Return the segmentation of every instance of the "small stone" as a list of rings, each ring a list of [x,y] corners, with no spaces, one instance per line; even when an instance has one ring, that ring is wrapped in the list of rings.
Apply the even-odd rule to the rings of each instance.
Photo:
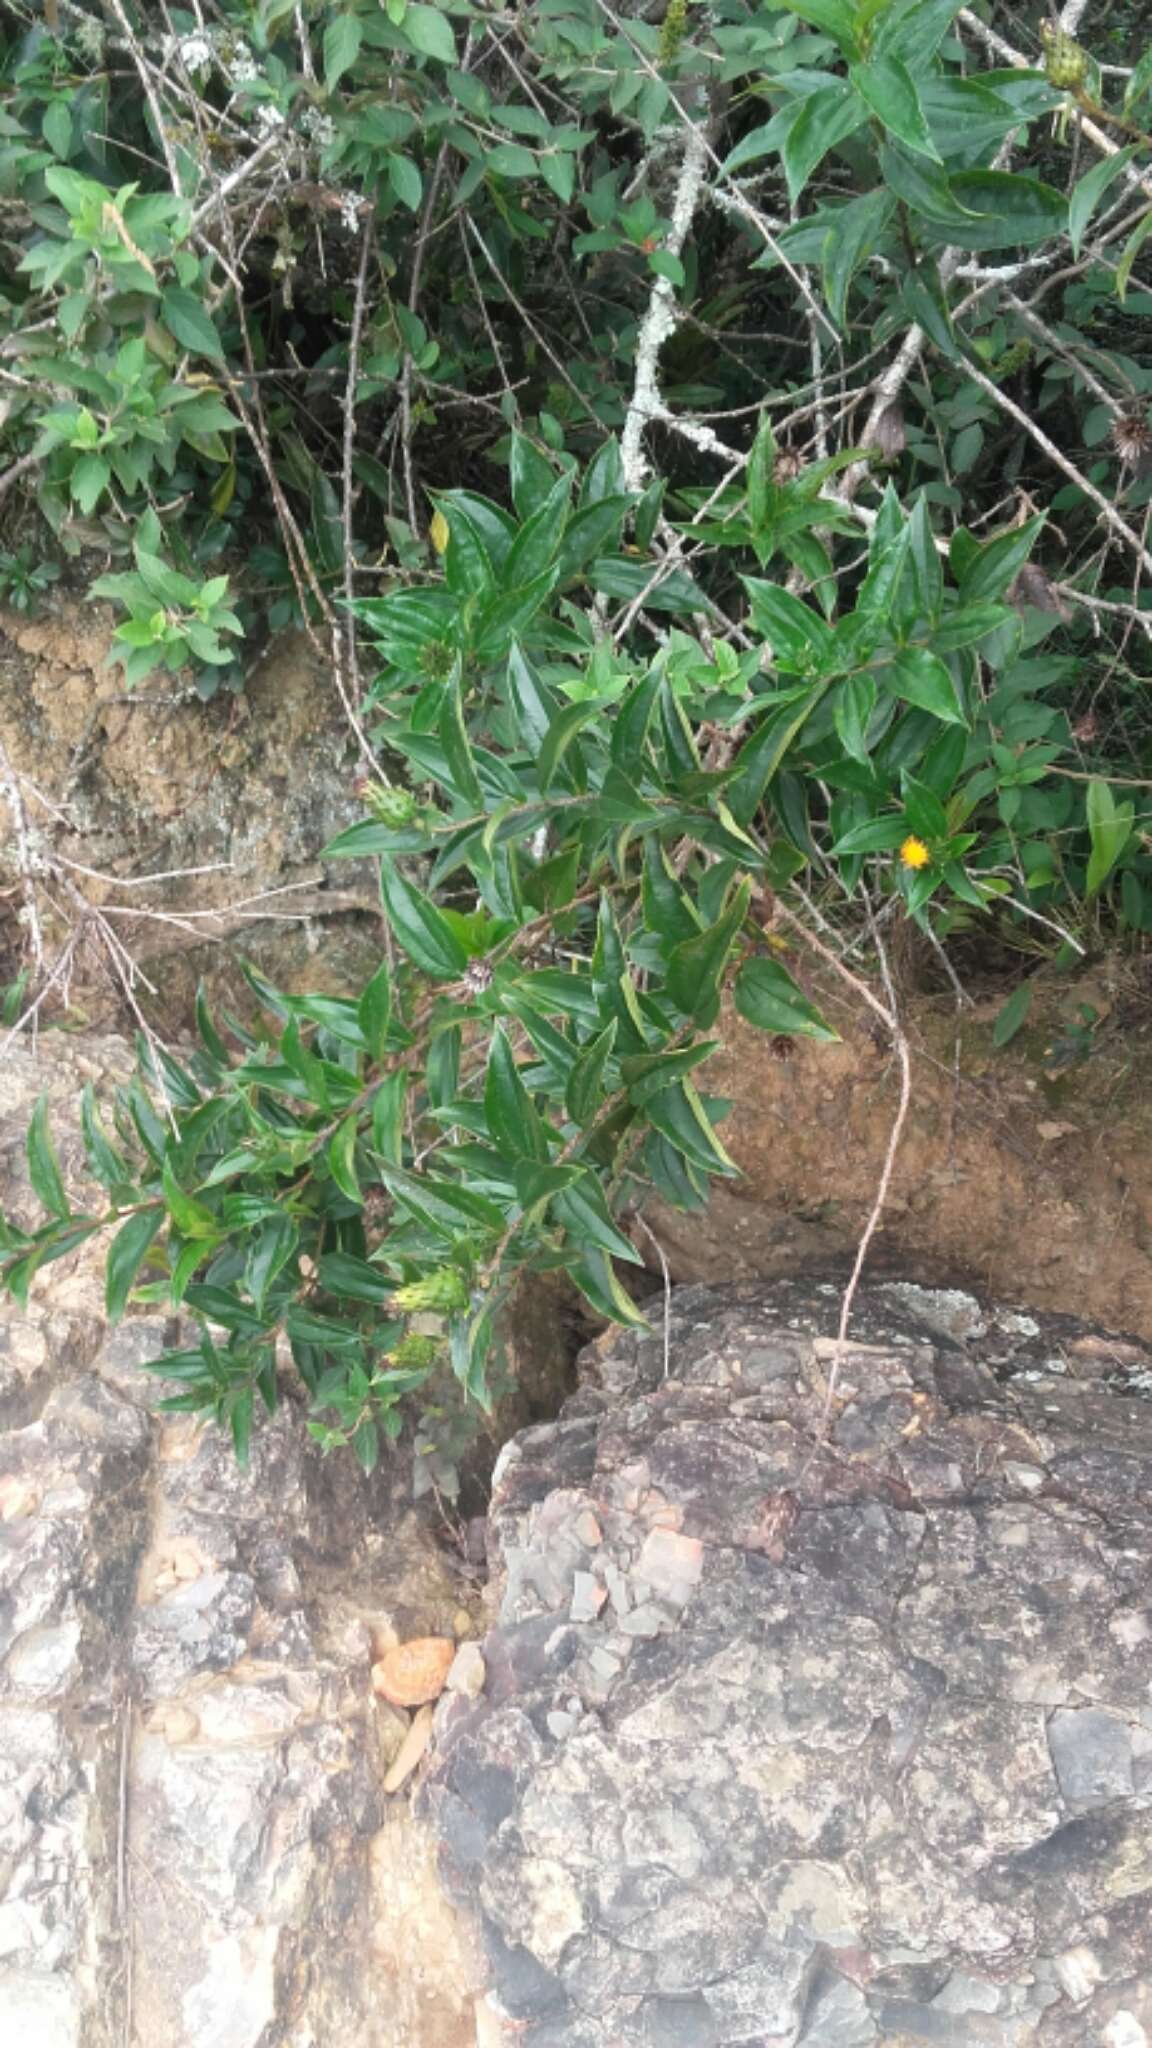
[[[604,1577],[613,1609],[618,1616],[626,1615],[632,1604],[631,1595],[624,1575],[616,1565],[609,1563],[604,1566]]]
[[[578,1724],[577,1717],[567,1711],[553,1709],[546,1717],[547,1728],[556,1740],[563,1740],[574,1733]]]
[[[1062,1795],[1069,1805],[1078,1810],[1133,1796],[1132,1744],[1128,1727],[1115,1716],[1097,1708],[1060,1709],[1051,1716],[1047,1731],[1049,1749]]]
[[[0,1475],[0,1522],[8,1522],[31,1516],[35,1511],[38,1504],[38,1497],[34,1488],[28,1480],[15,1474]]]
[[[578,1571],[574,1574],[572,1598],[569,1613],[572,1622],[589,1622],[596,1619],[604,1605],[607,1595],[606,1588],[598,1583],[589,1572]]]
[[[683,1606],[701,1578],[703,1570],[703,1545],[699,1540],[667,1528],[657,1527],[651,1530],[644,1543],[639,1562],[639,1571],[654,1593]]]
[[[460,1608],[454,1613],[452,1625],[454,1635],[459,1642],[475,1634],[475,1624],[472,1616],[466,1609]]]
[[[1148,2048],[1148,2035],[1145,2028],[1131,2011],[1121,2010],[1115,2014],[1104,2029],[1101,2038],[1102,2048]]]
[[[426,1704],[414,1715],[407,1734],[384,1780],[384,1793],[391,1795],[399,1791],[418,1766],[430,1742],[434,1718],[432,1706]]]
[[[577,1518],[574,1526],[576,1535],[585,1547],[592,1548],[599,1546],[603,1540],[602,1528],[596,1515],[590,1510],[584,1510]]]
[[[1046,1483],[1046,1475],[1043,1470],[1037,1467],[1013,1461],[1007,1461],[1002,1468],[1005,1478],[1013,1485],[1026,1492],[1033,1493],[1040,1491]]]
[[[474,1700],[483,1692],[486,1679],[486,1667],[483,1655],[478,1644],[473,1641],[465,1641],[457,1650],[447,1675],[446,1690]]]
[[[653,1603],[646,1602],[622,1618],[619,1626],[630,1637],[653,1638],[669,1625],[667,1618],[661,1609]]]
[[[589,1658],[590,1665],[599,1676],[609,1680],[614,1679],[623,1667],[623,1659],[606,1648],[598,1647],[591,1651]]]
[[[54,1625],[44,1625],[27,1630],[17,1639],[8,1656],[6,1670],[9,1681],[20,1692],[43,1699],[57,1695],[63,1690],[76,1658],[80,1636],[80,1624],[74,1620]]]
[[[1054,1960],[1053,1969],[1057,1981],[1066,1997],[1074,2004],[1082,2004],[1089,1999],[1104,1975],[1101,1962],[1094,1952],[1082,1944],[1063,1953]]]
[[[991,2014],[999,2011],[1002,1997],[1001,1988],[988,1980],[971,1976],[961,1971],[955,1971],[931,2003],[933,2009],[956,2014],[975,2012]]]
[[[448,1638],[424,1637],[396,1647],[371,1667],[373,1689],[393,1705],[404,1707],[421,1706],[438,1698],[443,1690],[456,1654],[456,1644]]]

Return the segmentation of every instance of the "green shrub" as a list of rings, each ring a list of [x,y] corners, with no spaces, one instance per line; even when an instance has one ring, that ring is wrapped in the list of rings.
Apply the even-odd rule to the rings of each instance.
[[[60,37],[31,26],[10,42],[0,123],[0,189],[15,217],[0,317],[17,554],[27,566],[30,521],[73,556],[97,546],[115,563],[91,587],[123,610],[115,641],[130,684],[162,662],[210,691],[243,682],[243,636],[297,620],[333,658],[376,750],[363,819],[327,850],[332,859],[376,859],[393,950],[357,1001],[282,994],[253,975],[262,1029],[200,1014],[200,1046],[182,1062],[149,1046],[106,1131],[90,1101],[84,1133],[104,1208],[72,1213],[38,1116],[29,1157],[48,1223],[3,1236],[11,1288],[97,1230],[110,1228],[109,1311],[136,1297],[184,1305],[201,1330],[195,1348],[160,1362],[185,1405],[228,1421],[242,1451],[286,1337],[325,1442],[351,1440],[365,1464],[442,1357],[482,1402],[499,1306],[519,1272],[562,1269],[604,1315],[636,1318],[613,1262],[637,1261],[620,1217],[649,1190],[691,1207],[731,1165],[717,1132],[724,1106],[697,1089],[724,993],[762,1030],[828,1036],[772,905],[853,923],[855,904],[889,898],[936,939],[993,928],[1021,947],[1152,931],[1145,518],[1152,454],[1145,197],[1150,63],[1116,83],[1065,37],[1018,66],[949,0],[675,3],[660,22],[587,0],[547,0],[512,17],[467,5],[223,3],[211,15],[117,11],[118,28],[69,7]],[[35,571],[6,572],[10,602],[32,601]],[[1113,147],[1090,154],[1082,117]]]

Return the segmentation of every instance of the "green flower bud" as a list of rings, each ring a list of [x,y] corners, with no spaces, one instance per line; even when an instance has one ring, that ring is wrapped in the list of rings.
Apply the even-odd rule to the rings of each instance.
[[[389,1355],[392,1366],[407,1371],[428,1371],[435,1365],[443,1348],[438,1338],[413,1332],[408,1334],[394,1347]]]
[[[393,1295],[394,1304],[405,1312],[445,1314],[460,1313],[468,1308],[469,1294],[465,1280],[457,1270],[445,1267],[397,1289]]]
[[[357,790],[362,800],[377,820],[394,829],[401,829],[411,823],[420,809],[416,799],[409,790],[372,783],[365,783]]]
[[[1040,33],[1045,53],[1044,75],[1055,89],[1073,91],[1085,85],[1089,74],[1089,54],[1055,22],[1046,22],[1041,25]]]
[[[679,53],[685,34],[688,0],[669,0],[662,25],[658,59],[661,66],[670,64]]]

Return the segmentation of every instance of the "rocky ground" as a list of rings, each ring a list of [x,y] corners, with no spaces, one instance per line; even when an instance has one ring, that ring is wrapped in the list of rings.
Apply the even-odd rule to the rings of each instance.
[[[99,1252],[51,1267],[38,1283],[29,1315],[0,1304],[0,2040],[27,2048],[432,2048],[473,2048],[480,1973],[468,1927],[440,1892],[430,1840],[388,1774],[412,1722],[373,1688],[372,1667],[397,1643],[428,1634],[468,1641],[477,1611],[410,1497],[410,1470],[393,1467],[367,1482],[349,1459],[321,1460],[292,1405],[255,1437],[250,1470],[239,1471],[226,1438],[156,1408],[167,1387],[142,1369],[172,1342],[172,1325],[142,1315],[109,1332],[103,1318]],[[67,1123],[83,1079],[102,1081],[125,1049],[61,1046],[41,1068],[22,1053],[0,1070],[0,1172],[8,1204],[21,1197],[23,1131],[37,1087],[49,1082],[66,1169],[73,1165],[76,1136]]]
[[[667,1334],[609,1336],[584,1362],[584,1385],[557,1422],[514,1439],[498,1470],[491,1520],[499,1612],[485,1643],[486,1693],[438,1709],[438,1761],[425,1796],[455,1894],[478,1905],[497,1997],[524,2048],[970,2048],[1145,2048],[1152,2039],[1152,1408],[1152,1352],[1059,1318],[983,1310],[971,1296],[869,1286],[828,1406],[838,1287],[799,1282],[675,1292]]]

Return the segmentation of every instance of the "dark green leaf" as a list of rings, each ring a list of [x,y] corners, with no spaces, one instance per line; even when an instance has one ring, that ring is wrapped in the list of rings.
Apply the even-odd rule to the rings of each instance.
[[[951,542],[952,564],[958,580],[961,607],[994,601],[1002,597],[1028,559],[1045,521],[1042,516],[1037,516],[978,546],[974,545],[964,528],[957,529]]]
[[[1030,1008],[1033,990],[1030,983],[1025,982],[1020,985],[1000,1010],[993,1024],[992,1036],[994,1045],[1002,1047],[1008,1044],[1017,1034],[1025,1022]]]
[[[575,1285],[602,1315],[612,1322],[643,1331],[650,1329],[646,1319],[623,1289],[606,1254],[593,1248],[568,1266],[569,1276]]]
[[[407,1073],[401,1069],[385,1077],[374,1093],[372,1105],[372,1146],[377,1155],[388,1162],[397,1164],[401,1161],[408,1078]]]
[[[905,701],[931,713],[942,720],[963,724],[967,722],[954,679],[943,661],[925,648],[908,648],[898,653],[878,674],[880,685]]]
[[[606,1027],[583,1049],[573,1064],[567,1080],[565,1099],[568,1114],[577,1125],[586,1126],[600,1107],[603,1093],[605,1072],[614,1047],[618,1027],[616,1019],[612,1019]]]
[[[540,748],[537,764],[537,779],[541,792],[546,793],[550,790],[565,755],[579,731],[593,720],[601,716],[601,707],[594,702],[582,703],[577,702],[566,706],[558,712],[551,724]]]
[[[780,586],[752,577],[743,577],[750,601],[753,623],[770,643],[775,666],[804,673],[825,660],[833,645],[831,632],[823,618],[809,606]]]
[[[281,1213],[267,1219],[260,1228],[249,1252],[245,1270],[246,1282],[258,1312],[263,1315],[267,1294],[277,1276],[291,1259],[298,1242],[297,1226],[289,1215]]]
[[[866,763],[868,759],[867,735],[876,703],[876,682],[871,675],[859,674],[847,678],[834,689],[832,700],[836,731],[846,752],[853,758]]]
[[[359,999],[357,1010],[358,1020],[371,1058],[378,1061],[384,1057],[387,1049],[392,1000],[391,979],[386,959],[382,960],[376,971],[365,987]]]
[[[1123,172],[1139,150],[1139,144],[1130,144],[1113,155],[1103,157],[1078,181],[1069,204],[1068,231],[1074,257],[1078,258],[1084,234],[1093,213],[1108,189]]]
[[[836,80],[804,99],[796,115],[781,138],[780,151],[791,202],[795,206],[813,172],[829,151],[863,125],[867,114],[866,103],[846,81]]]
[[[642,1256],[618,1228],[611,1217],[601,1186],[593,1173],[585,1172],[578,1182],[564,1190],[552,1200],[553,1213],[583,1252],[594,1246],[601,1251],[637,1265],[643,1265]]]
[[[968,250],[977,251],[1012,246],[1035,247],[1064,231],[1068,206],[1062,194],[1051,186],[1031,177],[989,170],[955,172],[951,179],[952,194],[963,208],[980,217],[961,225],[951,224],[946,231],[949,242]]]
[[[676,946],[670,957],[665,984],[667,994],[680,1010],[706,1029],[712,1024],[718,1012],[724,974],[729,954],[747,915],[751,884],[745,879],[734,891],[727,909],[712,926]]]
[[[380,884],[381,896],[393,932],[399,944],[421,971],[438,980],[451,980],[460,977],[468,966],[468,952],[435,906],[408,883],[391,862],[382,864]]]
[[[511,1158],[525,1157],[547,1161],[549,1152],[546,1129],[523,1082],[503,1029],[498,1027],[494,1031],[487,1064],[484,1095],[485,1116],[492,1139],[502,1153]]]
[[[1086,796],[1086,814],[1091,842],[1091,853],[1087,869],[1086,888],[1089,897],[1097,893],[1112,870],[1132,835],[1135,807],[1131,800],[1117,804],[1108,782],[1097,778],[1089,784]]]
[[[851,67],[849,75],[856,90],[889,132],[913,152],[939,162],[939,156],[928,126],[915,83],[904,62],[896,55],[877,54],[866,63]]]
[[[450,20],[438,7],[425,4],[414,4],[414,0],[410,0],[403,13],[402,31],[416,51],[450,66],[456,63],[456,48]]]
[[[108,1317],[113,1322],[118,1321],[123,1313],[132,1287],[150,1248],[165,1220],[164,1208],[158,1204],[140,1210],[128,1217],[113,1239],[109,1249],[106,1272],[105,1300]]]
[[[709,1173],[733,1176],[738,1172],[735,1165],[718,1140],[697,1091],[689,1079],[662,1090],[648,1101],[645,1107],[648,1119],[688,1161]]]
[[[359,1204],[362,1198],[356,1171],[355,1157],[358,1132],[358,1118],[350,1114],[342,1122],[330,1140],[327,1150],[328,1163],[332,1176],[340,1190],[353,1203]]]
[[[212,319],[200,297],[190,290],[173,285],[165,288],[161,298],[161,312],[165,324],[180,346],[192,352],[223,362],[224,350]]]
[[[47,1095],[41,1095],[36,1104],[29,1126],[26,1142],[26,1154],[30,1182],[42,1205],[52,1216],[66,1218],[72,1213],[49,1131]]]
[[[779,962],[764,956],[746,962],[737,977],[734,994],[738,1013],[756,1027],[772,1034],[799,1034],[825,1041],[836,1041],[839,1035],[828,1026],[818,1010],[803,994],[791,976]]]
[[[323,1254],[318,1263],[317,1278],[325,1292],[359,1302],[381,1305],[390,1299],[396,1284],[384,1275],[379,1268],[362,1259],[343,1252]]]

